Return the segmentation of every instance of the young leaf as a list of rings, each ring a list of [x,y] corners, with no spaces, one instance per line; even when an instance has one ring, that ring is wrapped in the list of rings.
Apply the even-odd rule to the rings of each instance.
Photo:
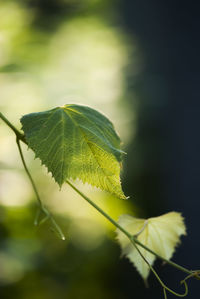
[[[79,178],[83,181],[107,191],[115,195],[120,198],[126,198],[121,188],[120,177],[120,164],[122,153],[120,149],[120,140],[114,129],[112,123],[104,116],[95,110],[85,106],[69,104],[62,107],[58,107],[52,110],[36,113],[27,114],[21,118],[22,128],[25,134],[26,140],[29,146],[41,160],[51,173],[57,183],[61,186],[69,178],[75,179]]]
[[[180,236],[186,234],[186,229],[181,214],[176,212],[171,212],[161,216],[147,219],[140,219],[127,215],[121,215],[118,223],[130,233],[133,235],[137,236],[138,241],[145,245],[159,255],[169,260],[172,256],[176,246],[180,241]],[[150,269],[146,263],[139,254],[132,243],[131,244],[129,240],[121,231],[117,229],[117,238],[121,246],[123,254],[127,256],[129,259],[135,266],[145,281],[149,274]],[[155,261],[156,257],[138,245],[137,245],[140,251],[147,261],[152,265]]]

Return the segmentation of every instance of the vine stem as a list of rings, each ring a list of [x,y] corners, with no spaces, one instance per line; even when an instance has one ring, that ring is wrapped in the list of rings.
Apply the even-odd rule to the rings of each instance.
[[[37,188],[31,175],[29,171],[25,161],[20,143],[20,141],[24,142],[27,146],[27,143],[25,139],[25,137],[21,132],[17,130],[13,124],[11,124],[9,120],[0,112],[0,117],[7,125],[9,127],[12,129],[16,136],[16,141],[20,155],[25,171],[29,179],[37,199],[40,210],[37,214],[36,218],[34,222],[35,225],[38,225],[38,219],[40,215],[41,211],[46,215],[45,218],[42,219],[40,223],[44,223],[48,218],[51,221],[55,229],[62,240],[65,240],[65,237],[60,227],[55,220],[48,210],[45,208],[40,198]]]
[[[148,261],[139,249],[135,243],[133,243],[134,246],[137,251],[141,257],[148,266],[150,270],[151,270],[158,281],[163,288],[164,296],[165,299],[167,298],[166,290],[174,295],[178,297],[183,297],[187,296],[188,292],[188,286],[185,279],[181,281],[181,284],[184,284],[185,290],[186,291],[182,294],[180,294],[174,291],[165,285],[163,281],[162,281],[157,273],[153,267]]]
[[[137,240],[137,236],[133,236],[120,225],[113,219],[104,211],[90,199],[78,189],[68,180],[66,182],[84,199],[100,213],[110,222],[123,233],[125,234],[133,245],[137,244],[138,245],[152,254],[158,258],[162,260],[173,267],[192,276],[193,276],[200,281],[200,277],[198,275],[194,275],[194,271],[189,270],[177,264],[172,261],[168,260],[154,252],[154,251],[147,247],[139,241]],[[23,165],[32,185],[34,191],[40,207],[43,212],[45,213],[46,217],[50,219],[52,223],[61,237],[61,239],[65,240],[65,237],[61,229],[56,222],[52,216],[49,212],[43,205],[40,199],[37,189],[29,171],[26,165],[21,148],[19,141],[21,141],[28,145],[25,139],[25,136],[12,125],[8,119],[0,112],[0,117],[14,132],[17,138],[17,143]]]
[[[40,198],[37,188],[33,179],[29,171],[24,158],[20,143],[18,136],[16,137],[16,141],[20,155],[25,171],[30,181],[40,208],[40,211],[41,211],[47,216],[39,223],[42,223],[48,219],[50,220],[55,228],[55,229],[62,240],[65,240],[65,237],[60,227],[55,220],[48,210],[45,208]],[[34,221],[35,225],[38,225],[38,220],[40,212],[39,212],[37,215],[35,222]]]
[[[42,203],[38,192],[36,186],[30,173],[27,167],[22,151],[19,139],[17,138],[19,137],[16,137],[16,141],[20,155],[22,162],[22,163],[27,174],[27,176],[28,176],[32,186],[38,202],[40,207],[43,208],[43,204]]]
[[[78,189],[68,180],[66,182],[84,199],[100,213],[110,222],[117,228],[126,235],[131,242],[131,243],[139,245],[141,247],[165,262],[179,270],[186,273],[190,275],[193,274],[193,271],[191,271],[177,264],[172,261],[168,260],[161,256],[156,253],[149,248],[147,247],[139,241],[138,241],[136,237],[132,235],[126,230],[118,223],[112,218],[103,210],[90,199]],[[196,276],[194,277],[200,280],[198,276],[197,278]]]
[[[16,129],[14,125],[12,125],[8,119],[0,112],[0,118],[13,130],[17,138],[24,142],[25,143],[26,143],[25,138],[25,137],[20,131]]]

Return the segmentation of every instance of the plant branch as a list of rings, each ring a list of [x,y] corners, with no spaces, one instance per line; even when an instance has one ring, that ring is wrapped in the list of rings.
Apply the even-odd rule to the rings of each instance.
[[[83,198],[91,205],[118,229],[125,234],[134,245],[136,244],[143,248],[160,259],[179,270],[186,273],[191,277],[195,277],[196,279],[200,280],[200,276],[192,271],[185,268],[171,261],[166,259],[159,255],[149,248],[137,240],[137,235],[133,236],[121,226],[113,219],[99,207],[91,200],[79,190],[69,181],[67,180],[66,182]],[[47,209],[44,207],[42,203],[38,192],[34,182],[28,169],[25,162],[19,141],[21,141],[27,144],[24,134],[21,133],[15,126],[11,124],[9,120],[0,112],[0,118],[12,129],[15,134],[17,138],[17,144],[23,165],[28,176],[38,201],[39,206],[41,210],[46,216],[41,222],[43,222],[47,219],[50,219],[56,230],[62,239],[65,240],[65,237],[61,229]],[[40,215],[40,213],[38,213],[37,217],[37,221],[35,221],[35,224],[38,224],[38,219]]]
[[[13,130],[18,139],[19,139],[25,143],[26,143],[24,134],[23,134],[18,130],[17,130],[15,126],[11,124],[9,120],[0,112],[0,117],[7,125],[8,126]]]
[[[191,271],[169,260],[168,260],[154,252],[154,251],[147,247],[139,241],[138,241],[136,237],[133,236],[126,230],[113,219],[105,212],[90,199],[78,189],[68,180],[66,182],[83,198],[108,220],[110,222],[117,228],[126,235],[133,244],[138,244],[138,245],[157,257],[158,258],[164,261],[170,265],[181,271],[186,273],[189,275],[193,273],[193,271]],[[198,276],[194,276],[195,278],[200,280],[200,279]]]
[[[42,219],[40,223],[44,223],[47,219],[49,219],[55,228],[56,231],[62,240],[65,240],[65,237],[60,227],[55,220],[48,210],[45,208],[40,198],[37,188],[31,175],[27,167],[23,154],[18,136],[16,137],[16,141],[20,155],[25,171],[30,181],[38,202],[39,207],[42,212],[46,215],[44,219]],[[35,225],[38,225],[38,220],[40,213],[41,212],[39,212],[34,222]]]
[[[55,220],[48,210],[43,205],[38,192],[36,186],[30,173],[25,162],[25,160],[22,151],[21,146],[19,141],[21,141],[27,144],[25,137],[21,132],[16,129],[14,125],[12,125],[8,119],[0,112],[0,118],[12,129],[16,136],[16,141],[20,155],[24,168],[28,177],[30,181],[40,208],[40,210],[37,214],[35,219],[34,224],[37,225],[39,224],[39,221],[38,221],[41,211],[46,215],[40,222],[40,224],[45,222],[48,218],[50,220],[55,228],[55,229],[62,240],[65,240],[65,237],[60,227]]]
[[[27,167],[22,151],[20,143],[18,138],[17,136],[16,141],[20,155],[22,162],[23,165],[26,173],[29,178],[30,181],[35,194],[39,205],[41,209],[42,207],[43,209],[43,206],[38,192],[36,186],[30,173]]]
[[[167,299],[166,289],[164,288],[163,287],[164,299]]]
[[[164,294],[164,298],[166,299],[167,297],[166,290],[174,295],[178,297],[183,297],[187,296],[188,292],[188,287],[185,279],[181,281],[181,284],[184,284],[185,288],[185,292],[182,294],[180,294],[174,291],[165,285],[153,267],[148,261],[142,253],[137,246],[134,241],[132,243],[137,251],[141,257],[145,262],[153,273],[162,287],[163,287]]]

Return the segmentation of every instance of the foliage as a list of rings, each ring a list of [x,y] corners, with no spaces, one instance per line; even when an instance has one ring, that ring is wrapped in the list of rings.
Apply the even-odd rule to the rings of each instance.
[[[113,219],[102,209],[70,182],[69,179],[75,179],[79,178],[83,181],[116,195],[120,198],[125,198],[121,187],[119,175],[120,173],[120,165],[122,152],[120,148],[120,140],[114,129],[112,123],[104,116],[100,113],[88,107],[68,104],[51,110],[37,113],[33,113],[23,116],[21,120],[24,135],[13,126],[1,112],[0,117],[16,134],[17,144],[23,165],[32,185],[34,191],[39,204],[39,210],[35,222],[36,226],[49,220],[62,240],[66,240],[61,229],[54,218],[44,206],[40,198],[37,188],[27,167],[20,144],[20,140],[28,145],[48,168],[51,172],[57,183],[61,186],[65,181],[84,199],[117,228],[118,239],[123,251],[135,265],[138,270],[145,280],[148,276],[150,269],[159,282],[163,289],[165,299],[167,298],[167,291],[177,296],[182,297],[187,296],[188,290],[186,280],[192,276],[200,281],[199,271],[191,271],[171,261],[170,260],[175,248],[179,241],[179,237],[185,233],[185,226],[180,213],[173,212],[157,217],[146,220],[134,218],[128,215],[122,215],[118,222]],[[185,286],[185,292],[181,294],[175,292],[166,286],[162,281],[152,265],[156,257],[164,261],[174,267],[188,274],[186,278],[180,282]],[[41,219],[41,214],[46,216]]]
[[[180,241],[180,236],[186,234],[186,229],[181,214],[176,212],[171,212],[161,216],[147,219],[140,219],[133,217],[129,215],[121,215],[118,223],[127,230],[130,234],[137,236],[137,238],[140,242],[148,247],[161,256],[167,259],[171,258],[175,249],[175,247]],[[123,251],[123,254],[126,255],[135,266],[143,278],[146,280],[149,274],[150,270],[144,259],[142,259],[135,247],[133,247],[129,240],[124,235],[120,230],[117,230],[117,237]],[[156,258],[156,257],[149,252],[144,249],[140,249],[142,254],[148,262],[152,266]]]
[[[112,123],[104,116],[98,112],[88,107],[77,105],[68,105],[70,104],[47,111],[29,114],[22,117],[21,121],[26,140],[29,146],[47,167],[52,174],[56,181],[61,186],[69,178],[75,179],[79,178],[83,181],[107,191],[121,198],[125,198],[119,180],[121,156],[122,152],[120,149],[120,140],[114,129]]]

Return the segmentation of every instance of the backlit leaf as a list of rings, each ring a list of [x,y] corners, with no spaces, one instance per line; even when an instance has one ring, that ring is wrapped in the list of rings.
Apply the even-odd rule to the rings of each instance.
[[[121,215],[118,223],[130,233],[133,235],[138,235],[136,239],[146,246],[151,249],[159,255],[169,260],[172,256],[175,250],[176,245],[180,242],[180,236],[186,234],[186,229],[181,214],[176,212],[171,212],[161,216],[147,219],[148,220],[136,218],[128,215]],[[148,266],[139,254],[135,248],[133,244],[131,244],[129,240],[121,231],[117,229],[117,238],[119,242],[123,252],[135,266],[143,278],[146,280],[148,276],[150,271]],[[148,262],[152,265],[155,261],[156,257],[138,245],[137,246]]]
[[[27,114],[21,118],[22,127],[28,145],[35,153],[52,174],[55,180],[60,186],[68,179],[79,179],[92,185],[98,187],[111,193],[120,198],[126,198],[121,188],[120,177],[120,165],[122,153],[120,149],[120,140],[114,129],[112,123],[103,115],[95,110],[85,106],[68,104],[62,107],[58,107],[52,110],[36,113]]]

